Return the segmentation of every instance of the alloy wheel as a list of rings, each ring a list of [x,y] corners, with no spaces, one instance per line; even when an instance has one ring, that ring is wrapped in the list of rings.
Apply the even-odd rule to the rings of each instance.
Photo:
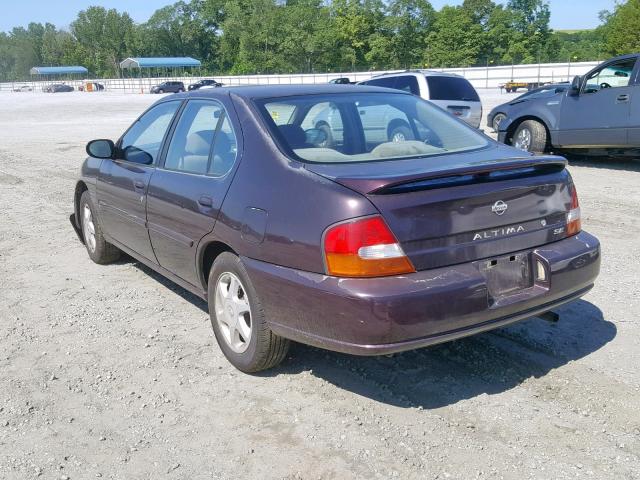
[[[532,137],[530,129],[524,128],[517,133],[514,143],[514,147],[518,148],[522,150],[529,151],[531,144],[531,139]]]
[[[402,142],[406,141],[406,138],[403,132],[397,132],[393,134],[392,138],[392,142],[398,143],[396,142]]]
[[[83,209],[82,221],[83,235],[87,246],[91,252],[95,252],[96,247],[95,226],[93,221],[91,209],[87,203],[85,203]]]
[[[237,353],[242,353],[247,350],[252,336],[252,318],[251,309],[246,289],[238,277],[230,272],[224,272],[219,277],[217,281],[215,293],[215,310],[216,320],[225,341],[232,350]]]

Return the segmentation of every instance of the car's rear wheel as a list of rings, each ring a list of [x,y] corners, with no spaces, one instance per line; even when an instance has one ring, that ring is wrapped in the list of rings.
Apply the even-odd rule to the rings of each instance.
[[[158,92],[159,94],[163,94],[165,93],[163,89],[159,89]]]
[[[229,252],[224,252],[216,258],[209,275],[208,292],[210,317],[214,333],[219,346],[230,363],[243,372],[252,373],[268,369],[277,365],[285,358],[289,348],[290,341],[273,333],[268,326],[262,305],[245,268],[239,257]]]
[[[547,148],[547,144],[548,138],[546,128],[541,123],[534,120],[526,120],[519,125],[515,131],[512,140],[512,145],[519,149],[534,153],[543,153]]]
[[[95,210],[89,192],[85,191],[81,196],[79,208],[80,220],[85,246],[90,257],[95,263],[102,264],[110,263],[118,259],[122,252],[116,247],[106,241],[103,235],[101,226],[95,214]]]

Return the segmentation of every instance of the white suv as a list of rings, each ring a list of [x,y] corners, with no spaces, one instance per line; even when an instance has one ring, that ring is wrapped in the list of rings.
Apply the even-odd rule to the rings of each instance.
[[[416,70],[403,72],[386,74],[374,77],[370,80],[360,82],[358,84],[383,87],[406,91],[410,92],[439,106],[453,115],[463,120],[476,129],[480,126],[482,114],[482,107],[479,96],[470,82],[463,77],[458,75],[425,70]]]

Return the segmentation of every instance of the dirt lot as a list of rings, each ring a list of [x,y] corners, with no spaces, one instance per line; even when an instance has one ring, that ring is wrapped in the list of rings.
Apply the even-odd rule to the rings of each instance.
[[[564,478],[640,479],[640,243],[640,162],[588,161],[570,165],[581,197],[584,227],[599,237],[603,245],[603,270],[595,289],[582,300],[562,308],[559,325],[532,319],[504,329],[428,349],[383,358],[357,358],[296,345],[281,368],[255,377],[241,374],[227,363],[215,343],[204,303],[131,259],[106,267],[93,264],[68,223],[75,177],[84,155],[84,145],[89,138],[115,138],[155,98],[149,95],[71,94],[6,94],[0,95],[0,478],[7,479],[158,479],[381,479]],[[507,96],[483,94],[485,111]]]

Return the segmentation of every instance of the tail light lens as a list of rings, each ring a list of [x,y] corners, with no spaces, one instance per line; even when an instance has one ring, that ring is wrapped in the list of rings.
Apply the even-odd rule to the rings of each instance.
[[[403,251],[397,240],[384,221],[380,216],[374,216],[342,223],[329,228],[324,234],[324,247],[327,270],[329,275],[344,277],[376,277],[412,273],[415,269]]]
[[[581,231],[581,212],[576,188],[574,184],[571,184],[570,188],[571,192],[571,206],[569,211],[567,215],[567,235],[570,236],[577,234]]]

